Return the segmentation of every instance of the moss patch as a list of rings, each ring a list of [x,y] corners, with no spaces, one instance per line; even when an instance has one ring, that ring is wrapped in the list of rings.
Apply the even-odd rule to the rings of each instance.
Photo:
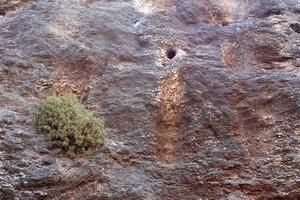
[[[78,102],[73,94],[68,94],[63,96],[50,96],[37,108],[33,111],[33,120],[38,132],[47,134],[50,138],[52,146],[61,148],[71,153],[85,153],[92,152],[99,149],[104,145],[106,134],[102,120],[93,116],[85,107]]]

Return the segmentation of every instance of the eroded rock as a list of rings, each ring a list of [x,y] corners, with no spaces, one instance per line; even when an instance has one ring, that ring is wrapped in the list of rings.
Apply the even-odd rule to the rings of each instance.
[[[300,83],[298,62],[300,55],[299,16],[300,4],[298,0],[273,1],[245,0],[148,0],[114,0],[86,0],[0,1],[0,86],[0,199],[149,199],[153,200],[236,199],[300,199],[299,185]],[[46,96],[52,94],[63,94],[72,90],[90,111],[104,119],[109,138],[104,149],[90,156],[69,157],[59,149],[50,149],[47,136],[36,132],[31,119],[31,110]]]

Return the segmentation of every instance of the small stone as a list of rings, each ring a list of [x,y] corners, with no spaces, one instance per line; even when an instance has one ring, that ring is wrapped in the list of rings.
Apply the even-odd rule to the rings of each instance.
[[[276,133],[275,132],[275,136],[278,138],[282,138],[284,135],[284,133],[280,132]]]
[[[230,190],[225,188],[223,190],[225,194],[229,194],[230,192]]]
[[[41,159],[41,163],[43,166],[47,166],[51,165],[55,163],[55,159],[51,157],[47,156],[48,157],[45,157]]]
[[[47,196],[47,192],[41,191],[34,191],[34,194],[38,195],[42,197],[43,197]]]
[[[296,58],[294,61],[294,65],[297,67],[300,67],[300,58]]]
[[[9,125],[13,124],[14,120],[15,121],[17,113],[13,111],[8,110],[4,109],[6,110],[0,110],[0,126]]]
[[[42,149],[38,152],[41,154],[49,154],[49,150],[47,149]]]

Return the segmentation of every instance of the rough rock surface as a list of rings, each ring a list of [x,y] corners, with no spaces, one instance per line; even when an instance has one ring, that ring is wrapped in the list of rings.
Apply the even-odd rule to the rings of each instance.
[[[300,28],[300,0],[105,0],[0,0],[0,198],[5,200],[22,199],[46,199],[181,200],[220,199],[224,200],[253,199],[300,199]],[[109,138],[104,149],[92,156],[70,158],[58,149],[49,149],[46,135],[36,133],[31,120],[31,109],[49,94],[62,93],[73,90],[90,111],[104,119]]]

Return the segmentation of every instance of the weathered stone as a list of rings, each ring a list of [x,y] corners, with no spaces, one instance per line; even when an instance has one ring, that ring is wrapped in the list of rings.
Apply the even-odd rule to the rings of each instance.
[[[0,127],[5,127],[9,125],[11,125],[15,122],[17,113],[10,110],[6,110],[6,109],[4,110],[0,110]]]
[[[300,0],[131,0],[45,0],[41,1],[21,0],[0,0],[0,200],[23,199],[99,199],[131,200],[146,199],[156,200],[233,199],[299,199],[300,160],[299,156],[300,132],[300,83],[298,63],[300,49],[299,24]],[[50,147],[47,136],[36,132],[31,119],[31,110],[49,94],[63,94],[70,91],[76,93],[81,102],[97,116],[102,116],[109,136],[105,149],[92,155],[69,157],[63,151]]]

